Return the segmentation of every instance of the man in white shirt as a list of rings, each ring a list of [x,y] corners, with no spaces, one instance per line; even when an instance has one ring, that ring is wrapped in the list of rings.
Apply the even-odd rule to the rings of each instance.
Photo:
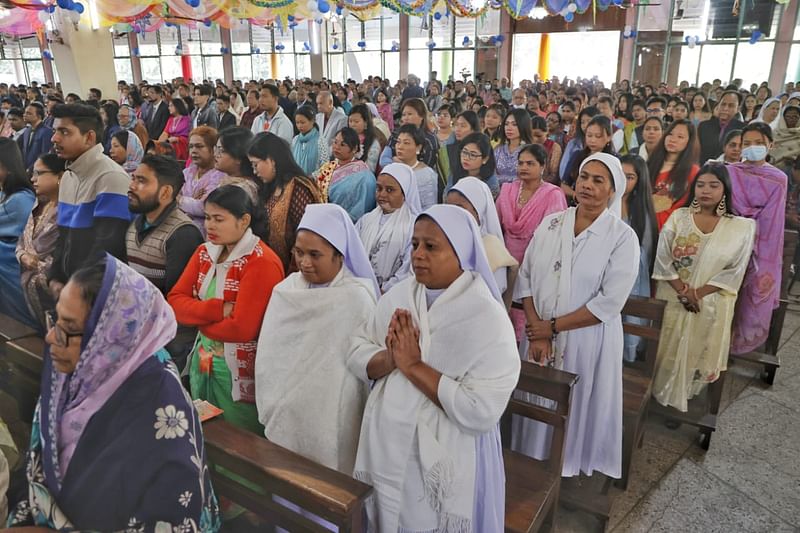
[[[294,134],[294,128],[291,122],[279,104],[278,100],[280,95],[278,88],[272,84],[263,84],[260,91],[259,103],[260,107],[264,112],[255,118],[251,130],[254,135],[267,131],[271,132],[291,144]]]
[[[316,122],[322,137],[325,141],[327,146],[331,147],[335,136],[342,128],[348,125],[348,118],[340,108],[334,108],[332,94],[328,91],[321,91],[316,97],[318,112],[316,116]]]

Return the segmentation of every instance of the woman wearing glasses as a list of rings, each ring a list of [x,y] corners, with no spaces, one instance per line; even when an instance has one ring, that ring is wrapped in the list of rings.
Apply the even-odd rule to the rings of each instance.
[[[54,154],[44,154],[36,161],[33,168],[33,188],[38,198],[28,219],[23,232],[17,244],[16,255],[20,265],[21,283],[26,303],[31,313],[43,327],[45,323],[44,310],[52,308],[55,304],[48,286],[47,275],[53,260],[53,255],[58,235],[57,218],[58,198],[60,181],[65,169],[65,161]]]
[[[189,141],[189,156],[192,162],[184,171],[184,184],[179,197],[179,207],[190,216],[205,238],[204,218],[205,220],[204,203],[209,194],[220,186],[225,174],[215,168],[214,148],[218,140],[217,130],[207,126],[199,126],[190,132]]]
[[[102,531],[180,529],[215,533],[219,528],[219,511],[207,468],[199,417],[181,384],[177,371],[163,347],[176,333],[175,315],[159,291],[146,279],[108,254],[102,261],[76,272],[64,287],[55,310],[49,311],[41,394],[34,417],[32,437],[28,453],[27,478],[29,499],[23,500],[11,514],[11,527],[32,526],[37,530]]]
[[[495,170],[495,158],[489,138],[485,134],[479,133],[473,133],[466,136],[459,144],[460,150],[459,164],[453,168],[445,193],[446,194],[461,178],[469,176],[475,177],[486,183],[495,199],[499,193],[499,182]]]

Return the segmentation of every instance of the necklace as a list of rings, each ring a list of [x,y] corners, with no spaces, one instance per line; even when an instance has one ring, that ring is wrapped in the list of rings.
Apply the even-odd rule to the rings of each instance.
[[[419,166],[420,162],[421,161],[417,160],[416,161],[412,167],[411,165],[411,169],[414,170]]]
[[[534,189],[530,193],[527,198],[523,199],[523,193],[525,190],[521,184],[520,186],[517,199],[517,204],[521,207],[527,204],[527,203],[532,197],[538,189],[538,186]]]

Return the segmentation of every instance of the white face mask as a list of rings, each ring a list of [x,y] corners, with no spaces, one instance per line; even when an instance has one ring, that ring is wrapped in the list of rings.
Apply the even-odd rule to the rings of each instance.
[[[742,156],[743,160],[754,162],[764,160],[767,155],[767,147],[763,145],[754,145],[746,147],[742,151]]]

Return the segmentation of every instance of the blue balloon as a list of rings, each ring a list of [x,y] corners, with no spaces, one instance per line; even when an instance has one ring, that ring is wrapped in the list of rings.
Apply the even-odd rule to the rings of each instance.
[[[338,16],[341,16],[343,12],[343,8],[342,7],[337,5],[336,9],[335,11]]]
[[[330,11],[330,4],[325,0],[320,0],[318,3],[318,9],[320,13],[326,13]]]
[[[442,14],[438,11],[434,13],[433,18],[438,21],[439,20],[441,20],[442,16]]]
[[[568,12],[564,17],[565,21],[569,23],[570,21],[571,23],[574,19],[574,13],[570,12]]]
[[[203,24],[207,27],[211,27],[212,23],[213,22],[209,19],[205,19],[203,22]]]
[[[70,5],[71,1],[72,0],[57,0],[57,5],[62,9],[68,9]]]
[[[46,11],[51,14],[55,12],[56,5],[51,5],[46,8]]]
[[[75,3],[74,6],[74,11],[78,12],[79,14],[83,14],[83,13],[85,9],[83,4],[79,3]]]
[[[295,17],[291,14],[287,16],[287,20],[290,22],[294,21],[295,19]]]

